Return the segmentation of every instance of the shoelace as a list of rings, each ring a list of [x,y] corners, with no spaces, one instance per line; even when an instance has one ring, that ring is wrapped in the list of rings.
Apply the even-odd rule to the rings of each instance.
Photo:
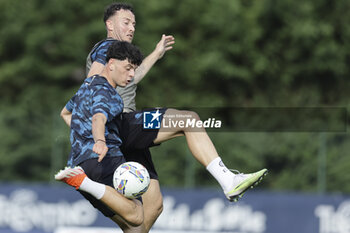
[[[236,175],[241,176],[245,174],[243,173],[242,173],[237,170],[233,169],[229,169],[230,171]]]
[[[239,170],[232,169],[228,169],[236,176],[233,178],[244,178],[245,174],[238,171]]]

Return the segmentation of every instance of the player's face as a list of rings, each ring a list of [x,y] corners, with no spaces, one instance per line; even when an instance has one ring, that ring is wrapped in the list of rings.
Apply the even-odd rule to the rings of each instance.
[[[118,11],[109,19],[111,23],[112,33],[111,33],[113,38],[122,41],[126,41],[130,43],[132,42],[135,30],[135,27],[136,23],[134,14],[131,11],[122,9]]]
[[[113,80],[117,86],[125,87],[125,86],[131,82],[134,77],[135,73],[135,68],[136,70],[137,66],[130,63],[127,59],[122,61],[115,59],[113,59],[112,64],[113,64],[113,68],[111,72],[111,75]]]

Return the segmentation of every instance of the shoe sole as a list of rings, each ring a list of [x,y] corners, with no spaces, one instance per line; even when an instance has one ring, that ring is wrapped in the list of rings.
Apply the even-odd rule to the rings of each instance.
[[[240,199],[238,198],[242,198],[245,192],[249,189],[251,189],[258,185],[268,173],[268,171],[269,170],[265,169],[264,173],[259,176],[259,177],[256,181],[246,188],[240,193],[236,195],[228,197],[228,200],[231,202],[236,202]]]

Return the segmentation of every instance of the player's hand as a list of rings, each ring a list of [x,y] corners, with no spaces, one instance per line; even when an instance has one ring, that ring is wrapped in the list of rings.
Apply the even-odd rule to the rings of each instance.
[[[162,58],[166,51],[170,50],[174,47],[171,45],[175,44],[175,40],[173,36],[171,35],[167,35],[163,34],[161,39],[156,46],[156,50],[158,53],[159,54],[158,59]]]
[[[98,162],[101,162],[107,153],[108,152],[108,148],[105,142],[100,140],[96,142],[93,147],[93,152],[94,152],[99,155],[98,160]]]

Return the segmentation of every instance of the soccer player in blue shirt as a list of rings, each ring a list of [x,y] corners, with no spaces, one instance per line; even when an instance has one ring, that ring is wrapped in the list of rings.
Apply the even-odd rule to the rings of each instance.
[[[107,63],[100,75],[95,75],[86,79],[72,99],[66,106],[71,112],[67,114],[65,120],[71,127],[70,138],[72,147],[68,162],[69,166],[55,175],[55,179],[66,183],[74,187],[95,207],[105,214],[112,213],[111,218],[114,221],[122,228],[124,232],[143,232],[141,224],[143,223],[143,207],[140,201],[136,199],[132,200],[126,198],[116,191],[113,187],[113,175],[116,168],[126,160],[120,150],[121,141],[119,135],[118,129],[115,125],[115,118],[121,116],[123,109],[123,102],[115,88],[119,86],[125,87],[133,79],[136,67],[142,63],[142,56],[139,50],[133,45],[127,42],[117,42],[110,45],[108,50],[106,59]]]

